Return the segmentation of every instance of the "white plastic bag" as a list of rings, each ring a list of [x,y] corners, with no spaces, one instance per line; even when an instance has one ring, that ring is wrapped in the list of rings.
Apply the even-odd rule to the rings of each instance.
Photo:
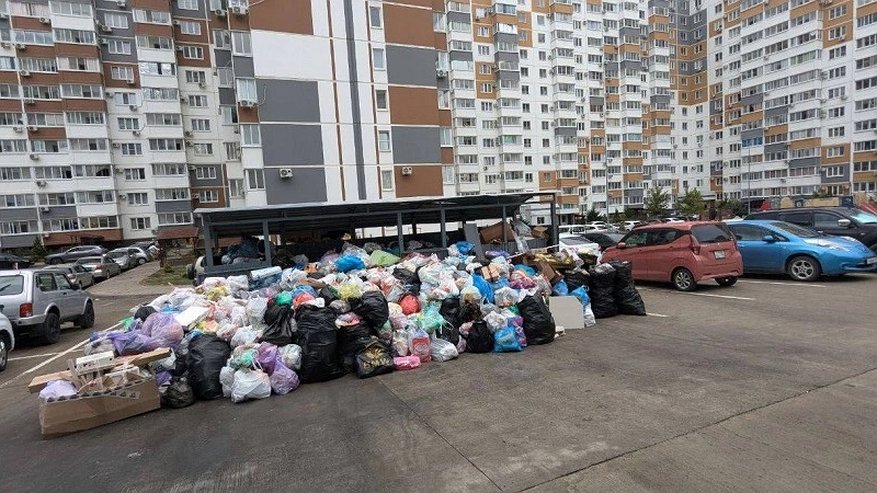
[[[271,393],[270,377],[261,370],[252,370],[242,369],[235,372],[234,379],[231,390],[231,401],[237,403],[250,399],[261,399],[270,397]]]
[[[442,339],[432,339],[430,342],[430,353],[432,361],[444,362],[455,358],[459,355],[456,345]]]
[[[264,315],[268,306],[268,300],[265,298],[252,298],[247,302],[246,311],[250,325],[260,328],[264,326]]]
[[[262,331],[250,326],[242,327],[236,331],[231,339],[230,343],[233,348],[235,348],[242,345],[255,343],[256,340],[262,335]]]
[[[235,369],[229,366],[225,366],[221,368],[219,379],[222,386],[223,392],[224,397],[230,397],[235,378]]]
[[[241,290],[245,291],[249,289],[249,281],[247,275],[242,275],[238,276],[231,276],[227,278],[228,286],[232,293]]]
[[[584,321],[585,327],[591,327],[596,325],[596,321],[595,316],[592,310],[590,302],[583,307],[584,317]]]
[[[284,365],[289,368],[295,370],[299,370],[301,365],[302,351],[301,347],[295,344],[290,344],[283,346],[278,349],[279,355]]]
[[[406,356],[409,354],[408,341],[409,336],[408,331],[404,330],[394,330],[392,340],[392,345],[393,353],[397,356]]]

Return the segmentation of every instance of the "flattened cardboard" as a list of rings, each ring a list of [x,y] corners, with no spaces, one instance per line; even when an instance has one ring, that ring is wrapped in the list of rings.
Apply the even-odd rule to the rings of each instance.
[[[565,330],[576,329],[585,329],[583,308],[579,299],[574,296],[553,296],[549,298],[549,309],[554,319],[557,326],[562,326]]]
[[[144,366],[152,362],[167,358],[171,353],[170,348],[160,348],[155,350],[137,355],[120,357],[116,359],[117,366],[133,365],[134,366]],[[29,393],[39,393],[51,380],[64,380],[73,381],[73,377],[69,371],[65,370],[63,371],[38,376],[33,378],[28,387]]]
[[[160,396],[155,378],[151,377],[137,383],[111,390],[96,396],[89,396],[48,402],[40,401],[39,417],[43,438],[49,438],[94,428],[160,408]]]

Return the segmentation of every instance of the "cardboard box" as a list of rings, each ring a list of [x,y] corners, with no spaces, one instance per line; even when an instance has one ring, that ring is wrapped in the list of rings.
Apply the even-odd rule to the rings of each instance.
[[[509,224],[501,222],[482,228],[479,231],[483,244],[488,244],[496,242],[502,242],[503,238],[503,228],[506,232],[506,239],[509,241],[514,241],[515,237],[514,231]]]
[[[145,366],[152,362],[167,358],[171,354],[171,350],[167,348],[159,348],[149,352],[136,355],[119,357],[114,359],[118,366]],[[48,382],[59,379],[73,381],[73,377],[69,369],[57,372],[38,376],[33,378],[28,387],[29,393],[38,393],[45,387]]]
[[[83,396],[78,396],[61,400],[41,401],[39,409],[39,420],[43,437],[48,438],[94,428],[140,414],[159,409],[160,405],[160,396],[155,378],[151,376],[136,382],[132,382],[127,385]]]
[[[542,275],[552,284],[558,281],[562,278],[547,261],[543,260],[538,260],[536,264],[537,266],[537,271]]]
[[[480,272],[483,277],[490,282],[494,282],[498,281],[501,273],[499,267],[495,264],[488,264],[490,265],[481,268]]]

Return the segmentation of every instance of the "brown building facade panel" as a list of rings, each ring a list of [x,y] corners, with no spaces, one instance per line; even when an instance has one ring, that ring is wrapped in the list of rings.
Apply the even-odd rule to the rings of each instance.
[[[249,28],[297,34],[313,35],[313,27],[312,8],[310,0],[265,0],[258,3],[254,2],[250,7],[249,16]]]
[[[433,11],[429,10],[389,4],[384,4],[383,11],[385,42],[389,43],[431,47],[435,46],[435,37],[432,29],[433,21]]]
[[[396,86],[389,86],[388,90],[389,94],[391,120],[392,124],[439,125],[439,112],[437,104],[437,89]]]
[[[394,174],[396,194],[397,197],[431,196],[441,196],[443,193],[443,188],[442,165],[423,165],[413,166],[413,172],[409,175],[402,175],[402,169],[406,166],[398,164],[394,166]]]

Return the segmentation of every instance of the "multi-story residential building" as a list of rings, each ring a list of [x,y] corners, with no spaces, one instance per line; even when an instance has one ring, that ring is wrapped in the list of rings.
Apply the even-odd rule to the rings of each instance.
[[[761,199],[789,195],[875,193],[877,183],[877,1],[870,0],[650,0],[628,1],[566,0],[379,1],[245,0],[4,0],[0,8],[0,248],[27,247],[39,236],[48,245],[71,244],[90,237],[114,241],[154,238],[162,228],[192,224],[192,208],[531,191],[556,191],[558,209],[565,222],[591,208],[609,213],[642,207],[648,187],[660,186],[674,197],[696,187],[708,198]],[[535,223],[545,222],[547,203],[527,211]]]

